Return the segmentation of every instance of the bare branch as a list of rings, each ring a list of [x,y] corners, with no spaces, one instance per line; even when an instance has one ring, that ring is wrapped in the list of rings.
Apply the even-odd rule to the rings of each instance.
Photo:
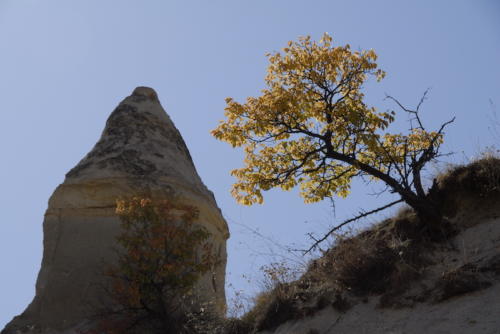
[[[389,99],[393,101],[403,110],[408,113],[413,114],[418,124],[420,129],[424,130],[424,128],[423,124],[420,119],[419,115],[419,111],[421,106],[426,99],[426,97],[429,91],[429,89],[427,89],[423,94],[415,110],[412,110],[405,107],[395,98],[389,95],[386,95],[386,99]]]
[[[351,218],[347,220],[333,228],[325,234],[322,238],[318,239],[312,239],[316,241],[314,242],[308,249],[303,252],[303,256],[309,253],[319,245],[320,243],[325,241],[330,235],[344,226],[350,223],[355,221],[386,209],[398,203],[403,202],[403,199],[399,199],[386,205],[373,210],[367,212],[363,212],[363,211],[357,216],[353,218]]]

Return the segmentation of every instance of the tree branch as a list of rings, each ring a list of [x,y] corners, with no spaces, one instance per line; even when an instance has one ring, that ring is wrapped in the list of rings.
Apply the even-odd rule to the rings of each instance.
[[[311,245],[309,249],[308,249],[303,252],[303,256],[307,254],[317,247],[320,243],[326,240],[330,235],[344,226],[350,223],[355,221],[386,209],[398,203],[403,202],[403,199],[399,199],[386,205],[370,211],[366,212],[362,212],[357,216],[349,219],[340,224],[333,228],[325,234],[322,238],[318,239],[312,239],[316,241]]]

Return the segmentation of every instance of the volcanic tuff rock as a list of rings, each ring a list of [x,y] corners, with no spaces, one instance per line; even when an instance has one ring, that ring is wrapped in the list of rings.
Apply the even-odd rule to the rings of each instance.
[[[92,309],[100,303],[102,298],[102,264],[111,262],[117,256],[112,249],[119,229],[119,220],[114,212],[116,199],[130,196],[137,193],[173,197],[180,201],[198,207],[200,214],[197,223],[207,228],[212,235],[212,242],[221,262],[214,271],[204,276],[197,285],[195,295],[201,303],[212,302],[217,312],[223,312],[225,305],[225,293],[224,288],[226,257],[226,241],[229,236],[227,225],[218,208],[212,192],[205,187],[196,171],[188,150],[179,132],[162,107],[154,90],[146,87],[137,87],[133,94],[122,101],[109,117],[101,137],[95,146],[66,176],[65,180],[55,191],[50,199],[43,226],[44,232],[44,249],[42,263],[36,285],[36,296],[27,309],[8,324],[1,334],[26,333],[72,333],[71,328],[83,323],[92,313]]]
[[[390,304],[381,296],[374,295],[353,297],[343,300],[343,309],[334,303],[335,299],[328,304],[323,300],[324,308],[309,313],[307,317],[297,317],[280,324],[276,328],[258,332],[258,334],[302,334],[306,333],[337,334],[355,334],[359,333],[382,334],[419,334],[424,333],[435,334],[500,334],[500,197],[496,196],[488,197],[475,195],[469,196],[453,193],[458,202],[457,213],[451,220],[460,233],[443,244],[439,245],[429,246],[428,254],[419,254],[430,262],[426,268],[420,268],[422,275],[404,290],[393,295]],[[290,307],[281,309],[291,312]]]

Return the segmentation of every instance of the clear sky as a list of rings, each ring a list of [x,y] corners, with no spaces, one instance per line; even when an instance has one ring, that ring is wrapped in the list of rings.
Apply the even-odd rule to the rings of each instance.
[[[262,206],[241,207],[228,195],[232,180],[229,171],[242,165],[242,153],[212,138],[209,133],[223,117],[224,98],[229,96],[241,100],[262,90],[267,59],[265,53],[283,48],[287,41],[309,33],[315,40],[328,31],[339,44],[349,43],[354,49],[375,49],[379,56],[379,64],[387,73],[386,80],[366,85],[367,102],[383,110],[391,105],[383,99],[386,92],[413,107],[425,89],[433,88],[423,108],[422,117],[432,128],[456,115],[456,120],[447,133],[445,150],[456,152],[448,161],[464,162],[500,139],[490,121],[500,102],[500,2],[495,0],[345,1],[255,0],[251,1],[133,0],[0,0],[0,143],[2,158],[0,166],[0,328],[31,302],[42,253],[42,221],[48,198],[67,172],[90,150],[99,137],[107,118],[117,104],[138,85],[152,86],[187,143],[202,180],[213,192],[229,224],[232,235],[228,245],[227,281],[233,285],[227,292],[230,297],[236,289],[251,294],[259,287],[257,271],[263,263],[279,258],[280,249],[248,231],[247,226],[284,245],[308,245],[307,232],[324,232],[330,225],[350,217],[360,209],[369,209],[392,198],[367,196],[371,188],[359,185],[351,198],[336,201],[334,215],[329,202],[306,206],[295,192],[270,191]],[[406,123],[402,121],[397,124],[402,130]]]

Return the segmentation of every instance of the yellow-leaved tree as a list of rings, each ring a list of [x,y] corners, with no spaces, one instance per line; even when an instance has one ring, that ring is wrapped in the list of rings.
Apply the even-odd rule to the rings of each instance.
[[[297,42],[292,41],[280,52],[268,55],[269,61],[265,82],[267,86],[259,97],[248,97],[245,103],[240,103],[231,98],[227,98],[225,112],[226,117],[212,133],[217,139],[228,142],[234,147],[243,147],[246,155],[244,167],[231,172],[237,179],[231,193],[240,203],[248,205],[263,202],[262,191],[277,187],[288,190],[298,185],[306,202],[316,202],[328,197],[338,196],[345,197],[349,194],[352,178],[366,176],[385,182],[392,192],[399,194],[400,198],[417,211],[419,216],[429,218],[435,222],[440,220],[441,215],[422,185],[421,174],[426,164],[440,155],[439,148],[443,141],[443,130],[452,120],[443,124],[437,131],[426,131],[419,116],[419,109],[425,97],[425,93],[415,111],[405,108],[395,99],[391,97],[402,109],[413,117],[408,134],[388,132],[388,127],[394,120],[395,112],[380,112],[365,103],[362,88],[369,76],[381,81],[385,74],[376,64],[377,55],[373,50],[356,52],[351,50],[349,45],[335,47],[329,34],[325,34],[319,42],[312,41],[309,36],[300,38]]]

